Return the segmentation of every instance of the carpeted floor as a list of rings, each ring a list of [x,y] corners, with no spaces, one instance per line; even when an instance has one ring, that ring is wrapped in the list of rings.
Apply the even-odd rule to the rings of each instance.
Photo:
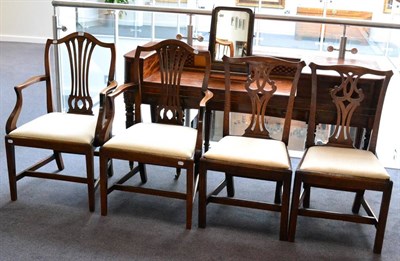
[[[10,202],[4,146],[4,139],[0,139],[0,260],[219,260],[398,260],[400,253],[400,171],[388,169],[394,182],[394,187],[382,255],[377,255],[372,252],[375,230],[372,226],[299,217],[296,243],[278,241],[279,214],[224,206],[211,205],[208,209],[208,225],[206,229],[197,229],[197,201],[194,208],[193,228],[189,231],[185,229],[185,206],[183,201],[178,200],[119,192],[112,193],[109,197],[109,215],[103,218],[99,213],[99,193],[96,194],[97,210],[93,213],[88,212],[86,186],[55,181],[27,178],[18,183],[18,201]],[[34,75],[41,74],[43,61],[43,45],[0,42],[0,133],[4,136],[5,121],[15,102],[13,86]],[[162,186],[183,190],[185,185],[184,175],[177,181],[173,180],[174,170],[150,167],[148,186]],[[311,203],[320,206],[325,203],[336,209],[349,209],[352,199],[351,195],[314,190]],[[246,196],[267,197],[272,198],[274,185],[251,181],[237,180],[237,192]],[[26,92],[30,97],[25,100],[27,108],[21,117],[21,123],[44,112],[43,99],[38,87]],[[20,170],[25,167],[33,160],[40,158],[45,152],[21,148],[17,150]],[[82,157],[65,155],[66,173],[84,173],[84,162]],[[126,162],[114,162],[116,176],[126,171],[128,167]],[[376,207],[380,198],[378,193],[367,193],[366,197],[370,200],[371,205]],[[209,182],[215,184],[223,175],[214,175]],[[294,158],[293,165],[299,161]],[[136,179],[132,182],[140,182]]]

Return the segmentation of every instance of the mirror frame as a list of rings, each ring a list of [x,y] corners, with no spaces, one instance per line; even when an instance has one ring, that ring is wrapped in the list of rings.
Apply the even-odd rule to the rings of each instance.
[[[247,35],[247,47],[246,52],[248,56],[252,55],[253,40],[254,34],[254,21],[255,17],[252,9],[248,8],[240,7],[236,7],[218,6],[213,9],[212,14],[209,43],[209,49],[211,56],[212,70],[222,71],[224,70],[222,60],[215,60],[215,46],[216,40],[217,24],[219,11],[231,11],[244,12],[249,14],[248,30]]]

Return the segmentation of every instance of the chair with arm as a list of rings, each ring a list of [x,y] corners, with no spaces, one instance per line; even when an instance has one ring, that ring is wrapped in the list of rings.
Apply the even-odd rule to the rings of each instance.
[[[100,49],[110,54],[108,59],[104,61],[108,82],[100,92],[100,100],[104,100],[105,95],[118,85],[114,82],[115,64],[115,45],[111,43],[104,43],[87,33],[76,32],[68,35],[58,40],[48,39],[45,46],[44,59],[45,74],[31,78],[15,88],[17,98],[15,106],[6,124],[6,133],[5,140],[11,200],[17,200],[17,181],[24,177],[33,177],[60,180],[86,184],[88,188],[89,209],[94,212],[95,206],[94,194],[97,181],[94,176],[94,156],[96,146],[100,145],[97,138],[104,122],[107,117],[105,109],[100,102],[100,109],[98,115],[94,115],[94,103],[90,91],[94,93],[94,88],[100,86],[92,86],[90,76],[96,64],[91,60],[94,50]],[[64,51],[68,54],[64,60],[69,60],[71,91],[68,97],[68,112],[56,112],[53,107],[52,92],[53,64],[51,59],[53,48],[57,48],[59,52]],[[41,83],[45,87],[46,95],[46,103],[47,113],[20,126],[17,126],[18,119],[23,107],[23,91],[27,88],[40,88]],[[80,175],[73,176],[68,174],[41,171],[42,167],[55,160],[59,171],[65,169],[61,153],[67,153],[84,155],[86,160],[86,172],[84,176]],[[45,159],[18,173],[17,174],[15,146],[27,147],[53,150],[52,155]],[[65,68],[64,75],[68,74],[68,68]]]
[[[101,215],[107,215],[108,209],[107,197],[110,192],[117,190],[147,194],[179,199],[186,201],[186,228],[190,230],[192,223],[192,208],[196,190],[198,168],[197,163],[202,154],[203,132],[203,120],[206,103],[212,96],[211,92],[207,90],[211,64],[209,51],[197,51],[185,43],[177,40],[165,40],[150,46],[138,46],[135,53],[134,64],[135,72],[133,82],[119,86],[113,93],[108,96],[108,103],[113,109],[115,98],[123,92],[134,92],[135,119],[134,124],[105,143],[100,150],[101,202]],[[195,128],[184,126],[184,97],[180,90],[181,79],[185,64],[194,55],[204,57],[204,62],[202,87],[198,91],[198,102],[193,109],[198,109]],[[184,192],[130,185],[125,182],[140,171],[142,184],[147,182],[146,164],[186,170],[186,191]],[[153,87],[160,89],[159,95],[153,95],[157,102],[155,119],[151,123],[143,122],[141,113],[142,93],[141,55],[150,55],[154,55],[155,59],[153,65],[154,75],[159,75],[160,83]],[[107,160],[118,159],[139,163],[137,167],[109,186],[106,173]]]
[[[306,142],[306,151],[295,173],[289,232],[289,241],[295,240],[297,216],[307,216],[375,225],[376,231],[374,253],[381,253],[392,188],[392,181],[376,155],[376,147],[381,114],[387,87],[393,73],[392,71],[380,71],[358,66],[342,65],[319,65],[311,63],[312,86],[310,112]],[[342,191],[354,192],[355,196],[353,204],[352,213],[338,212],[310,208],[310,195],[312,187]],[[326,144],[317,145],[316,138],[316,128],[321,122],[316,112],[318,106],[332,106],[335,113],[333,131]],[[369,140],[364,140],[366,149],[359,149],[355,148],[352,136],[352,128],[361,128],[372,131]],[[379,216],[375,215],[365,199],[364,194],[366,190],[382,192]],[[330,84],[321,81],[324,73],[328,73],[338,75],[338,83]],[[368,121],[360,125],[359,120],[352,116],[357,110],[370,115]],[[362,205],[368,215],[362,215],[359,211]],[[320,104],[322,99],[326,100],[330,99],[332,103]],[[301,186],[305,186],[302,194]],[[323,203],[329,207],[329,202]],[[363,102],[367,105],[362,107]]]
[[[304,61],[291,61],[270,57],[260,57],[252,56],[236,58],[230,58],[224,55],[223,59],[225,70],[225,102],[223,120],[223,138],[211,147],[200,160],[199,195],[199,227],[206,228],[206,208],[209,203],[214,203],[280,212],[280,240],[287,240],[287,231],[289,208],[290,191],[292,172],[291,164],[287,148],[294,102],[297,86],[301,72],[305,65]],[[251,106],[251,117],[243,135],[235,135],[231,133],[231,93],[230,88],[234,80],[231,76],[231,67],[240,64],[245,64],[249,70],[242,81],[243,91],[247,92]],[[275,199],[273,203],[267,200],[267,195],[263,195],[264,201],[257,201],[249,199],[241,199],[234,196],[233,177],[239,177],[262,181],[271,181],[276,183]],[[289,89],[289,94],[282,99],[283,123],[282,137],[272,138],[268,121],[268,110],[273,109],[269,106],[269,102],[276,98],[282,89]],[[207,181],[209,175],[208,171],[215,171],[225,174],[225,180],[209,193],[207,193],[208,186]],[[218,194],[226,187],[227,189],[227,197]],[[279,71],[286,71],[286,76],[279,75]]]

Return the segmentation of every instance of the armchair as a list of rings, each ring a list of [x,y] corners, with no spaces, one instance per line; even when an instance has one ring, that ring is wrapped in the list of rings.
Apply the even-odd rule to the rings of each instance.
[[[94,176],[94,160],[95,148],[102,143],[98,138],[101,131],[107,132],[106,136],[110,134],[110,130],[103,129],[103,124],[107,117],[105,108],[102,103],[106,94],[118,85],[114,80],[115,68],[115,47],[113,43],[104,43],[87,33],[76,32],[68,35],[58,40],[48,39],[45,46],[44,59],[45,74],[33,77],[14,88],[17,97],[15,106],[7,121],[5,141],[11,200],[17,200],[17,181],[25,177],[33,177],[67,181],[86,184],[88,189],[89,211],[95,211],[95,189],[98,183]],[[52,73],[53,69],[51,59],[53,47],[66,52],[70,68],[71,91],[68,97],[67,104],[68,108],[67,112],[56,112],[53,107],[52,80]],[[94,112],[94,103],[90,91],[94,90],[90,80],[90,75],[94,62],[91,63],[93,51],[103,47],[109,54],[109,58],[104,65],[108,73],[106,87],[100,91],[100,108],[97,117]],[[46,98],[45,102],[38,101],[37,105],[46,103],[47,113],[20,126],[16,126],[23,107],[23,91],[27,88],[39,88],[41,84],[45,86]],[[64,165],[61,153],[67,153],[84,155],[86,162],[86,174],[75,176],[59,173],[52,173],[41,171],[42,167],[55,160],[59,172],[64,169]],[[51,155],[17,174],[15,148],[17,146],[53,150]]]
[[[101,215],[108,215],[108,194],[115,190],[141,193],[185,200],[186,204],[186,228],[190,229],[192,225],[192,209],[197,185],[198,161],[203,151],[203,120],[206,103],[212,97],[212,93],[207,90],[211,64],[209,51],[197,51],[185,43],[177,40],[165,40],[150,46],[138,46],[135,53],[134,64],[134,78],[132,83],[127,83],[118,87],[114,92],[107,96],[107,103],[113,112],[115,98],[125,92],[133,92],[135,104],[135,115],[134,124],[121,133],[116,135],[104,144],[100,150],[101,206]],[[192,56],[198,56],[204,58],[204,67],[199,70],[204,71],[204,76],[201,90],[199,87],[198,102],[193,108],[199,111],[193,128],[184,125],[184,116],[183,95],[180,90],[180,84],[185,65]],[[140,186],[136,186],[125,183],[139,171],[142,184],[147,182],[146,164],[155,165],[186,170],[186,192],[170,191]],[[153,74],[159,75],[160,81],[154,88],[160,88],[161,95],[154,95],[154,99],[158,101],[155,111],[155,117],[153,123],[143,122],[141,113],[142,97],[141,91],[143,79],[141,59],[141,55],[153,55],[155,59],[152,64]],[[109,186],[107,176],[107,162],[113,159],[126,160],[130,162],[138,162],[138,166]],[[108,124],[112,124],[112,117]]]

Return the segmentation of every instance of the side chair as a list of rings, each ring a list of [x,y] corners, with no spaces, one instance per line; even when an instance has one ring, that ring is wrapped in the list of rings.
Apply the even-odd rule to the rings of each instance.
[[[390,80],[393,75],[393,71],[380,71],[359,66],[345,65],[321,65],[310,63],[312,82],[310,112],[306,142],[306,151],[295,172],[295,177],[289,229],[289,241],[294,241],[298,216],[312,217],[374,225],[376,229],[375,241],[373,249],[374,253],[381,253],[392,190],[392,182],[389,175],[377,157],[376,150],[380,121],[385,94]],[[351,211],[333,211],[330,202],[322,202],[322,207],[318,209],[310,207],[311,187],[331,190],[353,192],[354,199]],[[319,124],[326,124],[317,113],[317,106],[332,106],[332,110],[336,112],[330,134],[327,142],[323,143],[316,135],[316,129]],[[379,215],[375,215],[372,208],[365,199],[364,195],[367,190],[381,192],[382,196],[379,209]],[[361,128],[366,135],[361,149],[356,147],[354,134]],[[368,122],[362,124],[352,114],[362,109],[364,114],[370,115]],[[321,74],[337,75],[338,82],[329,84],[322,82]],[[367,214],[359,213],[361,205]],[[368,106],[361,107],[364,102]],[[330,102],[320,103],[321,100]],[[380,84],[372,84],[377,81]]]
[[[271,57],[251,56],[235,58],[224,56],[223,59],[225,71],[225,98],[223,120],[223,138],[214,144],[200,159],[199,196],[199,227],[206,228],[207,204],[214,203],[242,207],[280,212],[280,229],[279,236],[280,240],[287,240],[287,231],[289,212],[289,207],[292,173],[291,163],[287,147],[289,138],[292,114],[297,87],[301,72],[305,65],[305,61],[292,61]],[[235,197],[234,176],[253,180],[274,182],[276,186],[273,202],[269,202],[267,193],[261,197],[265,199],[260,201]],[[251,109],[250,119],[243,134],[237,135],[231,133],[232,126],[231,113],[231,88],[239,89],[239,85],[248,96],[248,103]],[[270,106],[270,101],[278,99],[282,110],[283,126],[280,137],[272,138],[268,117],[268,111],[275,109]],[[220,184],[208,192],[208,176],[224,174],[225,178]],[[245,65],[248,71],[240,80],[238,75],[233,76],[230,69],[239,65]],[[224,188],[226,188],[227,196],[221,195]],[[248,190],[250,194],[252,189],[250,186]],[[282,94],[285,90],[289,93]]]
[[[106,131],[108,135],[110,130],[103,129],[103,124],[107,117],[107,113],[102,103],[106,94],[118,86],[114,79],[116,55],[114,43],[104,43],[88,33],[76,32],[59,39],[48,39],[45,45],[44,56],[44,75],[34,76],[14,88],[17,96],[16,103],[7,121],[6,126],[5,144],[6,150],[11,200],[17,200],[17,181],[25,177],[32,177],[58,180],[86,184],[88,191],[89,211],[95,211],[95,190],[99,180],[94,178],[94,156],[96,147],[102,142],[98,139],[101,131]],[[71,90],[66,103],[68,109],[64,112],[55,111],[53,101],[53,88],[61,88],[52,84],[54,77],[54,64],[52,59],[54,47],[60,52],[66,53],[64,61],[68,62],[68,66],[63,72],[64,76],[69,76]],[[28,88],[35,88],[39,91],[44,87],[46,101],[37,101],[36,106],[43,104],[47,107],[47,113],[20,126],[16,126],[23,107],[23,91]],[[51,150],[53,154],[18,173],[17,174],[15,146],[36,148],[40,149]],[[78,154],[85,156],[86,166],[86,172],[73,174],[56,173],[64,169],[62,153]],[[98,66],[93,60],[93,53],[100,48],[107,55],[103,62],[107,76],[105,86],[95,86],[92,82],[91,74],[95,70],[99,70]],[[44,172],[41,168],[55,160],[57,167],[53,172]],[[99,113],[95,112],[94,95],[100,98]]]
[[[216,55],[215,59],[220,59],[225,55],[229,56],[230,57],[234,57],[234,47],[233,42],[228,40],[217,38],[216,39],[215,50],[215,55]]]
[[[118,87],[114,92],[107,96],[107,102],[112,110],[114,106],[114,99],[119,95],[126,92],[132,92],[134,96],[134,105],[135,109],[134,124],[113,137],[104,144],[100,150],[101,204],[101,215],[107,215],[108,209],[108,194],[115,190],[147,194],[185,200],[186,204],[186,228],[190,229],[192,225],[192,210],[197,188],[198,161],[202,154],[203,138],[203,121],[206,103],[212,97],[212,93],[207,90],[210,73],[211,61],[209,51],[198,51],[180,40],[169,39],[157,43],[151,46],[138,46],[135,52],[134,65],[135,74],[133,82],[124,84]],[[194,127],[184,125],[185,98],[180,88],[182,76],[185,72],[185,65],[189,59],[193,60],[194,56],[203,57],[204,65],[199,68],[203,77],[202,85],[198,90],[198,101],[191,109],[197,109],[198,113]],[[169,189],[147,187],[125,183],[139,171],[142,184],[147,182],[146,164],[162,166],[186,171],[186,192]],[[156,102],[154,122],[143,122],[141,113],[142,97],[141,88],[146,88],[143,83],[143,71],[141,59],[142,55],[154,55],[152,66],[152,77],[159,77],[159,82],[151,87],[159,89],[159,95],[153,95]],[[109,186],[107,176],[107,162],[114,159],[126,160],[130,162],[138,162],[138,166]],[[166,175],[157,171],[156,175]],[[173,180],[178,183],[178,178]],[[112,120],[107,124],[112,124]]]

